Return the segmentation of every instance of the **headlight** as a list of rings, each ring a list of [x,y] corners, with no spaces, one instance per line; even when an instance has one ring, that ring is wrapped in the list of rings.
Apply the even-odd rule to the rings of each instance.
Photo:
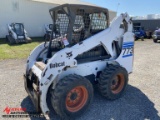
[[[153,39],[157,39],[157,36],[155,35],[153,35]]]

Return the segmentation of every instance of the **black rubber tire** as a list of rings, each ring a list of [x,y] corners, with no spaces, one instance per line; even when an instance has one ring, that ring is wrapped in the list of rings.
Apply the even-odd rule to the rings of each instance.
[[[10,40],[9,43],[11,45],[15,44],[16,43],[12,40]]]
[[[144,41],[144,36],[142,36],[141,39],[141,41]]]
[[[153,39],[153,42],[156,43],[157,43],[157,39]]]
[[[128,83],[128,73],[125,68],[122,67],[118,65],[115,65],[109,64],[107,68],[106,66],[106,69],[101,73],[99,78],[98,81],[98,89],[101,94],[101,95],[110,100],[114,100],[119,98],[123,93]],[[122,74],[124,77],[124,83],[122,89],[117,93],[113,93],[111,88],[112,84],[113,79],[114,81],[115,76],[119,75],[117,74]]]
[[[44,40],[48,39],[46,37],[46,33],[43,37]]]
[[[51,102],[54,109],[57,114],[63,119],[69,119],[74,118],[80,115],[84,112],[85,112],[88,107],[90,104],[93,98],[93,88],[91,83],[90,82],[90,81],[83,77],[78,75],[69,75],[63,78],[64,79],[59,80],[54,90],[51,90]],[[83,107],[78,111],[74,112],[70,112],[67,108],[66,102],[67,94],[74,88],[78,86],[84,86],[86,89],[88,94],[88,98]]]
[[[6,42],[10,41],[8,39],[8,35],[6,35]]]
[[[10,36],[7,36],[9,44],[12,45],[16,43],[15,39],[13,38],[11,37],[13,36],[8,35]]]
[[[138,41],[138,39],[139,38],[135,37],[135,41]]]
[[[43,38],[44,40],[49,41],[50,39],[50,35],[49,34],[45,34]]]

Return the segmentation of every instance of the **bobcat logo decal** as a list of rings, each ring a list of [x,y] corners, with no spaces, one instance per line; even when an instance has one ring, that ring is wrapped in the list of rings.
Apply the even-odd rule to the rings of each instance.
[[[69,58],[72,57],[73,53],[72,55],[72,51],[65,54],[68,55],[65,57]]]

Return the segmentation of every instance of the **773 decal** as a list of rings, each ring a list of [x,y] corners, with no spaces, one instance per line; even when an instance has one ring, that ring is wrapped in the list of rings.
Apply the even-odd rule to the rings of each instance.
[[[133,56],[133,50],[134,42],[125,42],[123,45],[123,49],[122,53],[123,51],[123,56],[121,57],[125,58],[128,57]]]

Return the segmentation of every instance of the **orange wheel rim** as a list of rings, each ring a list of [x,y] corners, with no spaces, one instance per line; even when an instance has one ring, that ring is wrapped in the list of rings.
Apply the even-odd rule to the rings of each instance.
[[[87,89],[83,86],[78,86],[74,88],[70,91],[69,92],[67,95],[66,100],[66,108],[71,112],[76,112],[83,108],[86,103],[88,99],[88,93]]]
[[[112,93],[117,94],[120,92],[121,92],[121,91],[123,88],[125,83],[125,79],[123,74],[119,74],[117,75],[116,75],[114,79],[112,81],[111,85],[111,89]]]

